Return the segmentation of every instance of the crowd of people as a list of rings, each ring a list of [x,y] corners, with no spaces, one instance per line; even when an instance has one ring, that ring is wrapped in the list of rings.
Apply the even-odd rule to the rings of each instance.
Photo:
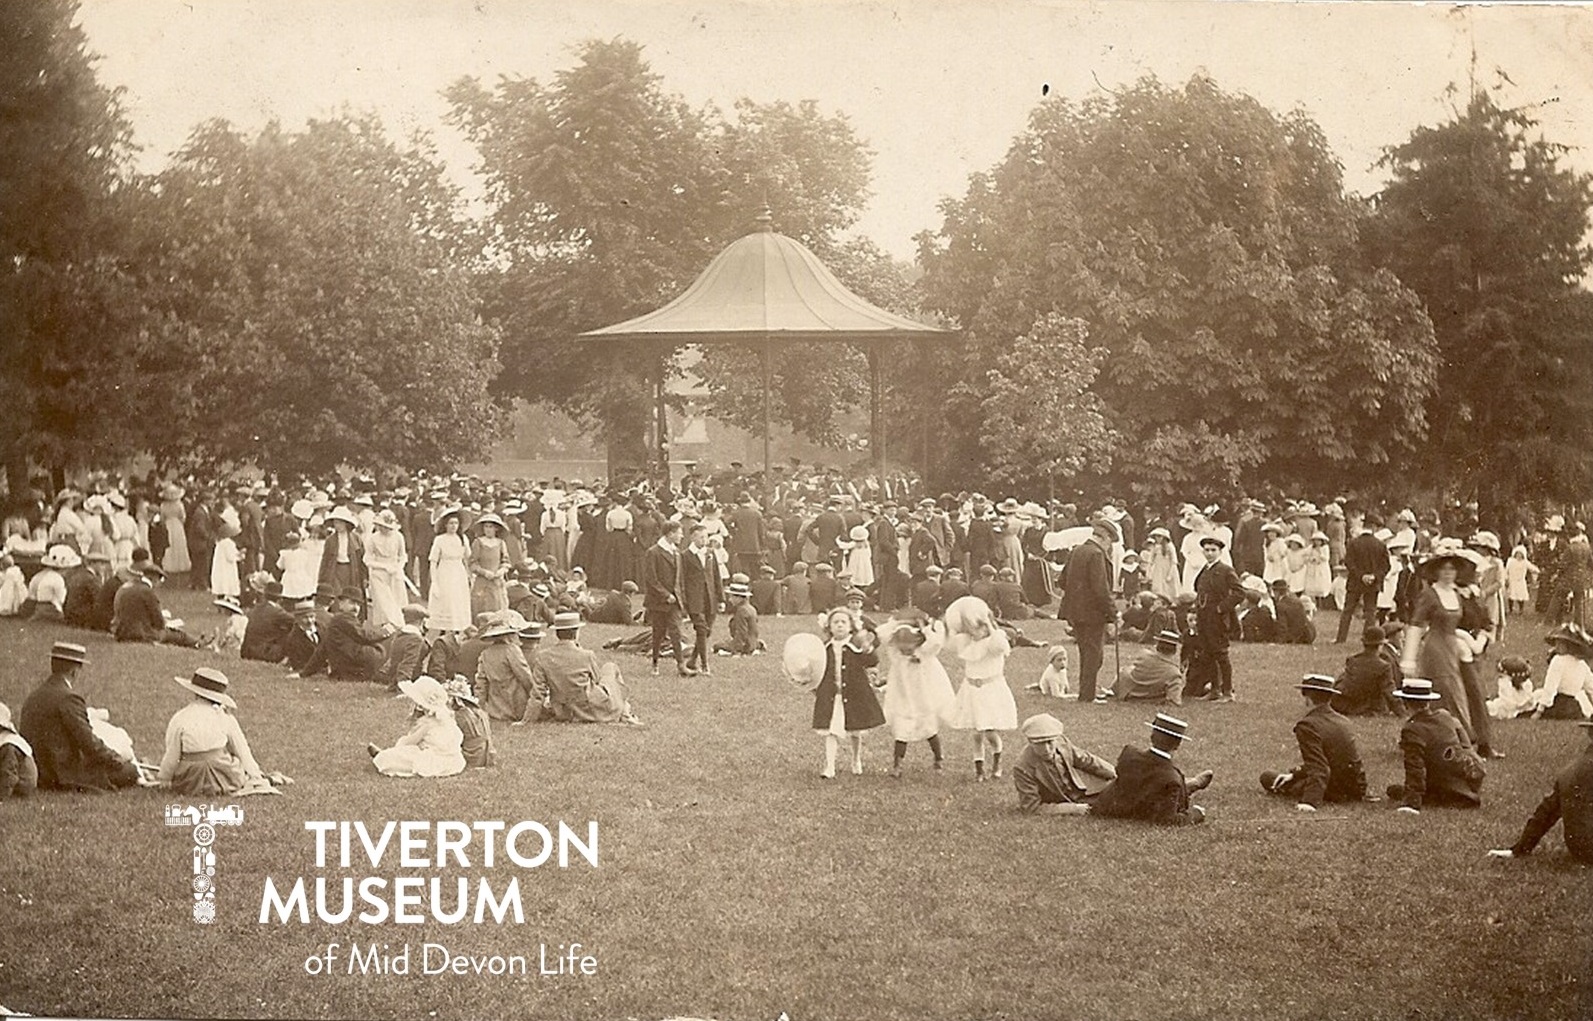
[[[1079,650],[1076,691],[1081,702],[1234,700],[1231,641],[1314,642],[1317,610],[1338,607],[1337,643],[1362,615],[1361,647],[1338,677],[1301,683],[1310,706],[1299,768],[1263,780],[1273,793],[1364,790],[1366,784],[1317,776],[1323,754],[1353,774],[1337,717],[1422,704],[1409,718],[1403,808],[1420,808],[1425,792],[1459,786],[1419,781],[1499,756],[1489,718],[1523,714],[1584,720],[1593,715],[1593,638],[1582,628],[1593,571],[1585,528],[1555,515],[1502,541],[1455,507],[1448,519],[1346,501],[1254,501],[1134,513],[1118,498],[1082,512],[1078,503],[992,500],[977,492],[931,495],[911,476],[857,478],[798,465],[781,473],[767,501],[755,498],[745,473],[691,474],[669,491],[555,480],[501,482],[459,475],[224,483],[88,478],[82,487],[20,495],[7,511],[0,571],[0,612],[111,632],[118,640],[230,649],[295,673],[382,684],[408,698],[415,722],[395,746],[369,749],[379,771],[396,775],[441,775],[495,760],[490,721],[518,725],[540,719],[638,723],[617,667],[578,645],[585,622],[647,624],[636,642],[655,672],[666,652],[682,675],[711,673],[710,655],[760,655],[759,617],[821,615],[827,665],[792,668],[816,691],[812,726],[825,737],[825,776],[833,777],[843,740],[860,772],[862,732],[890,723],[898,775],[910,744],[926,741],[941,768],[940,724],[972,732],[977,776],[1002,776],[1003,731],[1024,733],[1021,791],[1046,761],[1077,791],[1085,774],[1123,785],[1123,772],[1065,742],[1053,716],[1019,724],[1002,665],[1014,644],[1029,644],[1018,622],[1051,615],[1066,620]],[[274,790],[228,710],[224,673],[179,679],[196,701],[173,718],[160,766],[113,770],[103,785],[159,781],[202,794]],[[1544,685],[1504,662],[1493,699],[1483,690],[1482,663],[1508,622],[1531,603],[1556,626]],[[209,590],[222,623],[203,636],[160,606],[162,583]],[[1187,723],[1159,712],[1149,754],[1161,760],[1186,737]],[[1100,685],[1106,638],[1148,645]],[[84,665],[65,646],[51,661],[56,688]],[[1045,690],[1071,690],[1065,651],[1048,666]],[[955,691],[937,657],[943,647],[963,662],[964,681]],[[1128,770],[1167,788],[1167,771],[1146,760]],[[1210,776],[1180,786],[1179,813]],[[727,641],[713,641],[718,617],[727,617]]]

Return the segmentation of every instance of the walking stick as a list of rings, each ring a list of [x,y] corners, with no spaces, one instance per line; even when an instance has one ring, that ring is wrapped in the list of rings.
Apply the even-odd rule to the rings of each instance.
[[[1121,680],[1120,633],[1120,620],[1114,614],[1113,629],[1114,651],[1114,678],[1113,689],[1115,692],[1115,685]]]

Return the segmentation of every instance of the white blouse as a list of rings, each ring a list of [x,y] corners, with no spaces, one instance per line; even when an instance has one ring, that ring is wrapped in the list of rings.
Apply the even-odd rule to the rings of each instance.
[[[164,754],[160,765],[159,780],[170,781],[183,753],[203,753],[225,748],[237,758],[248,776],[260,776],[261,771],[235,717],[218,704],[196,699],[174,713],[167,727]]]

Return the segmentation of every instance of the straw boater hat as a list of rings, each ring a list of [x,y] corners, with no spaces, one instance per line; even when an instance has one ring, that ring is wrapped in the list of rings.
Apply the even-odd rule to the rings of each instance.
[[[237,615],[241,615],[245,612],[237,600],[232,597],[226,596],[222,596],[213,600],[213,605],[230,613]]]
[[[174,681],[197,696],[228,708],[237,709],[236,702],[228,695],[229,681],[225,674],[213,668],[199,667],[194,670],[190,678],[174,677]]]
[[[1441,697],[1434,689],[1432,681],[1424,679],[1405,679],[1401,687],[1393,693],[1396,697],[1408,700],[1421,701],[1438,701]]]
[[[544,626],[542,622],[537,620],[528,621],[519,629],[518,633],[523,640],[540,641],[544,635]]]
[[[40,563],[44,568],[68,569],[80,566],[82,562],[81,558],[77,552],[69,546],[64,544],[58,544],[50,547],[45,556],[41,559]]]
[[[1026,718],[1020,726],[1020,733],[1028,742],[1037,743],[1052,740],[1062,737],[1064,733],[1063,724],[1051,714],[1043,713]]]
[[[439,681],[429,676],[423,675],[414,680],[399,680],[398,687],[402,697],[406,697],[426,711],[439,715],[448,712],[448,692]]]
[[[1334,695],[1339,693],[1334,677],[1315,673],[1306,675],[1295,687],[1303,692],[1310,691],[1322,692]]]
[[[750,586],[738,583],[733,583],[725,590],[728,596],[735,597],[750,598],[751,594]]]
[[[1163,713],[1158,713],[1154,720],[1145,724],[1153,730],[1182,740],[1193,740],[1187,736],[1189,723]]]
[[[555,614],[553,622],[553,628],[556,632],[574,630],[584,626],[584,622],[577,611],[562,611]]]
[[[81,664],[86,664],[88,660],[86,648],[80,644],[62,641],[57,641],[52,645],[51,660],[59,660]]]
[[[1157,644],[1170,644],[1176,646],[1181,645],[1182,637],[1176,630],[1166,629],[1159,632],[1155,635],[1155,640]]]

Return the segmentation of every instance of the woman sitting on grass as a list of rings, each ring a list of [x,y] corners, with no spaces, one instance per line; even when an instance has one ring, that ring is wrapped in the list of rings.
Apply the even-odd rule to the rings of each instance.
[[[1552,648],[1543,686],[1534,694],[1533,719],[1593,719],[1593,669],[1589,668],[1588,659],[1593,653],[1593,639],[1576,624],[1562,624],[1546,635],[1545,640]]]
[[[228,711],[237,709],[235,701],[227,694],[229,679],[219,670],[204,667],[196,669],[189,679],[173,678],[195,697],[171,717],[166,732],[165,751],[159,767],[158,780],[178,794],[206,797],[276,792],[254,758],[237,719]]]
[[[400,680],[398,684],[401,694],[413,703],[412,728],[392,747],[384,750],[373,744],[367,744],[367,750],[382,775],[402,777],[438,777],[458,774],[467,767],[462,750],[464,736],[457,723],[445,687],[433,677],[423,676],[413,681]]]

